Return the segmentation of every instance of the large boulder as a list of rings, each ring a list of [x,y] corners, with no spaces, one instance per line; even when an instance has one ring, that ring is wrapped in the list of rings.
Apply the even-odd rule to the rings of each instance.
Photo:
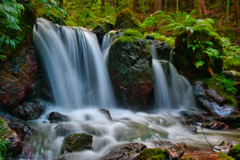
[[[145,149],[147,148],[146,145],[139,143],[131,143],[127,144],[121,145],[111,149],[108,154],[101,159],[102,160],[127,160],[131,158],[134,158],[132,157],[137,155],[136,154],[141,152]]]
[[[43,112],[45,108],[46,107],[45,102],[40,99],[35,99],[30,101],[29,101],[21,105],[18,105],[15,109],[14,108],[11,112],[12,115],[16,117],[20,118],[24,120],[31,120],[38,119],[41,115]]]
[[[141,36],[137,33],[129,30],[123,34],[127,36],[120,37],[111,45],[109,53],[109,61],[108,68],[113,86],[118,102],[121,106],[126,107],[137,110],[142,109],[146,109],[153,96],[153,89],[154,85],[152,71],[151,73],[152,55],[144,37],[139,37]]]
[[[77,134],[72,134],[64,138],[62,146],[62,153],[74,152],[78,152],[91,149],[92,147],[93,136],[91,135],[90,135],[83,133],[79,133]]]
[[[117,14],[115,24],[115,29],[126,29],[124,28],[139,29],[140,27],[140,22],[137,20],[129,9],[124,9],[124,10],[118,13]]]
[[[37,67],[37,63],[33,46],[29,46],[31,47],[24,49],[21,53],[21,55],[17,57],[13,60],[6,63],[0,66],[0,108],[4,109],[5,110],[11,110],[17,106],[17,105],[22,103],[29,98],[34,95],[34,91],[36,91],[36,79]]]
[[[216,33],[206,30],[202,30],[204,31],[194,31],[193,33],[185,32],[179,35],[177,35],[175,42],[175,50],[176,54],[173,55],[173,62],[179,72],[185,76],[190,79],[201,77],[202,78],[206,78],[211,76],[211,72],[216,73],[222,73],[223,63],[221,56],[223,55],[222,41],[221,40],[220,36]],[[218,51],[218,57],[216,56],[211,56],[211,57],[205,52],[204,51],[210,47]],[[195,63],[199,61],[205,62],[202,66],[197,67],[196,68]],[[190,46],[191,43],[194,46]],[[208,45],[211,44],[213,45]]]
[[[15,157],[21,154],[23,146],[23,145],[18,134],[8,126],[7,122],[5,122],[1,117],[0,120],[0,138],[5,145],[6,145],[7,149],[8,150],[1,150],[6,153],[7,156],[11,156]]]
[[[164,41],[156,40],[149,40],[148,38],[147,42],[150,47],[151,45],[155,47],[157,52],[157,57],[158,59],[170,61],[171,53],[173,48],[168,44]]]
[[[66,122],[70,121],[70,120],[69,116],[61,114],[57,112],[51,112],[48,116],[48,121],[49,119],[51,123],[53,123]]]

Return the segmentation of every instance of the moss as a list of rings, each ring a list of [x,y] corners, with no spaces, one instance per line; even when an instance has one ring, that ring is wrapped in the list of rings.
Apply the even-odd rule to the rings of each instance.
[[[5,122],[1,117],[0,119],[0,135],[1,135],[6,132],[10,131],[10,129],[7,123],[8,122]]]
[[[230,156],[236,159],[240,159],[240,143],[238,143],[238,144],[232,147],[230,151]]]
[[[144,38],[143,34],[136,30],[128,29],[127,28],[124,32],[124,36],[133,36],[141,38]]]
[[[218,159],[219,157],[220,159],[221,160],[236,160],[232,157],[228,156],[224,153],[219,153]]]
[[[184,156],[180,159],[183,160],[198,160],[187,155]]]
[[[129,9],[126,9],[118,13],[117,14],[115,24],[115,28],[120,29],[128,28],[135,29],[141,29],[140,24],[140,22],[134,17],[132,13]]]
[[[136,160],[165,160],[169,158],[167,149],[161,150],[163,149],[157,148],[153,149],[146,149],[140,153],[138,157],[137,156]]]

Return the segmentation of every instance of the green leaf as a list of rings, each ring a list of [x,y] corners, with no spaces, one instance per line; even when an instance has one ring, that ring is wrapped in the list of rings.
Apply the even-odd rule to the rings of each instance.
[[[200,60],[195,63],[196,68],[198,68],[203,65],[206,64],[202,61]]]

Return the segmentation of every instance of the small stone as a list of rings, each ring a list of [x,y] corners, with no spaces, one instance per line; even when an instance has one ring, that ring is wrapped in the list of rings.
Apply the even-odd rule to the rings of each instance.
[[[224,153],[228,155],[230,150],[231,149],[233,145],[227,142],[222,140],[218,140],[218,141],[214,147],[213,151],[216,152],[220,153],[218,152],[220,152]]]

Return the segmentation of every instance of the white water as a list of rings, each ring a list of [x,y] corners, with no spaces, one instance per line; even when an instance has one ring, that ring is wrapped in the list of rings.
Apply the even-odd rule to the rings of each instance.
[[[102,52],[105,63],[108,64],[109,52],[111,45],[116,38],[116,37],[113,36],[113,34],[117,31],[111,31],[105,35],[103,39],[102,46]]]
[[[93,105],[102,108],[110,108],[115,107],[114,97],[109,77],[97,39],[96,35],[87,29],[77,28],[61,27],[58,29],[54,28],[52,23],[44,19],[38,19],[38,31],[34,30],[34,41],[35,47],[41,55],[50,80],[54,95],[56,105],[69,108],[85,108],[86,106]]]
[[[194,93],[191,85],[185,77],[179,74],[178,73],[176,69],[171,63],[171,62],[163,60],[159,60],[158,58],[156,49],[154,45],[151,45],[150,48],[151,51],[153,56],[153,60],[152,67],[154,79],[155,89],[154,87],[155,95],[155,101],[157,106],[161,109],[171,109],[196,108]]]

